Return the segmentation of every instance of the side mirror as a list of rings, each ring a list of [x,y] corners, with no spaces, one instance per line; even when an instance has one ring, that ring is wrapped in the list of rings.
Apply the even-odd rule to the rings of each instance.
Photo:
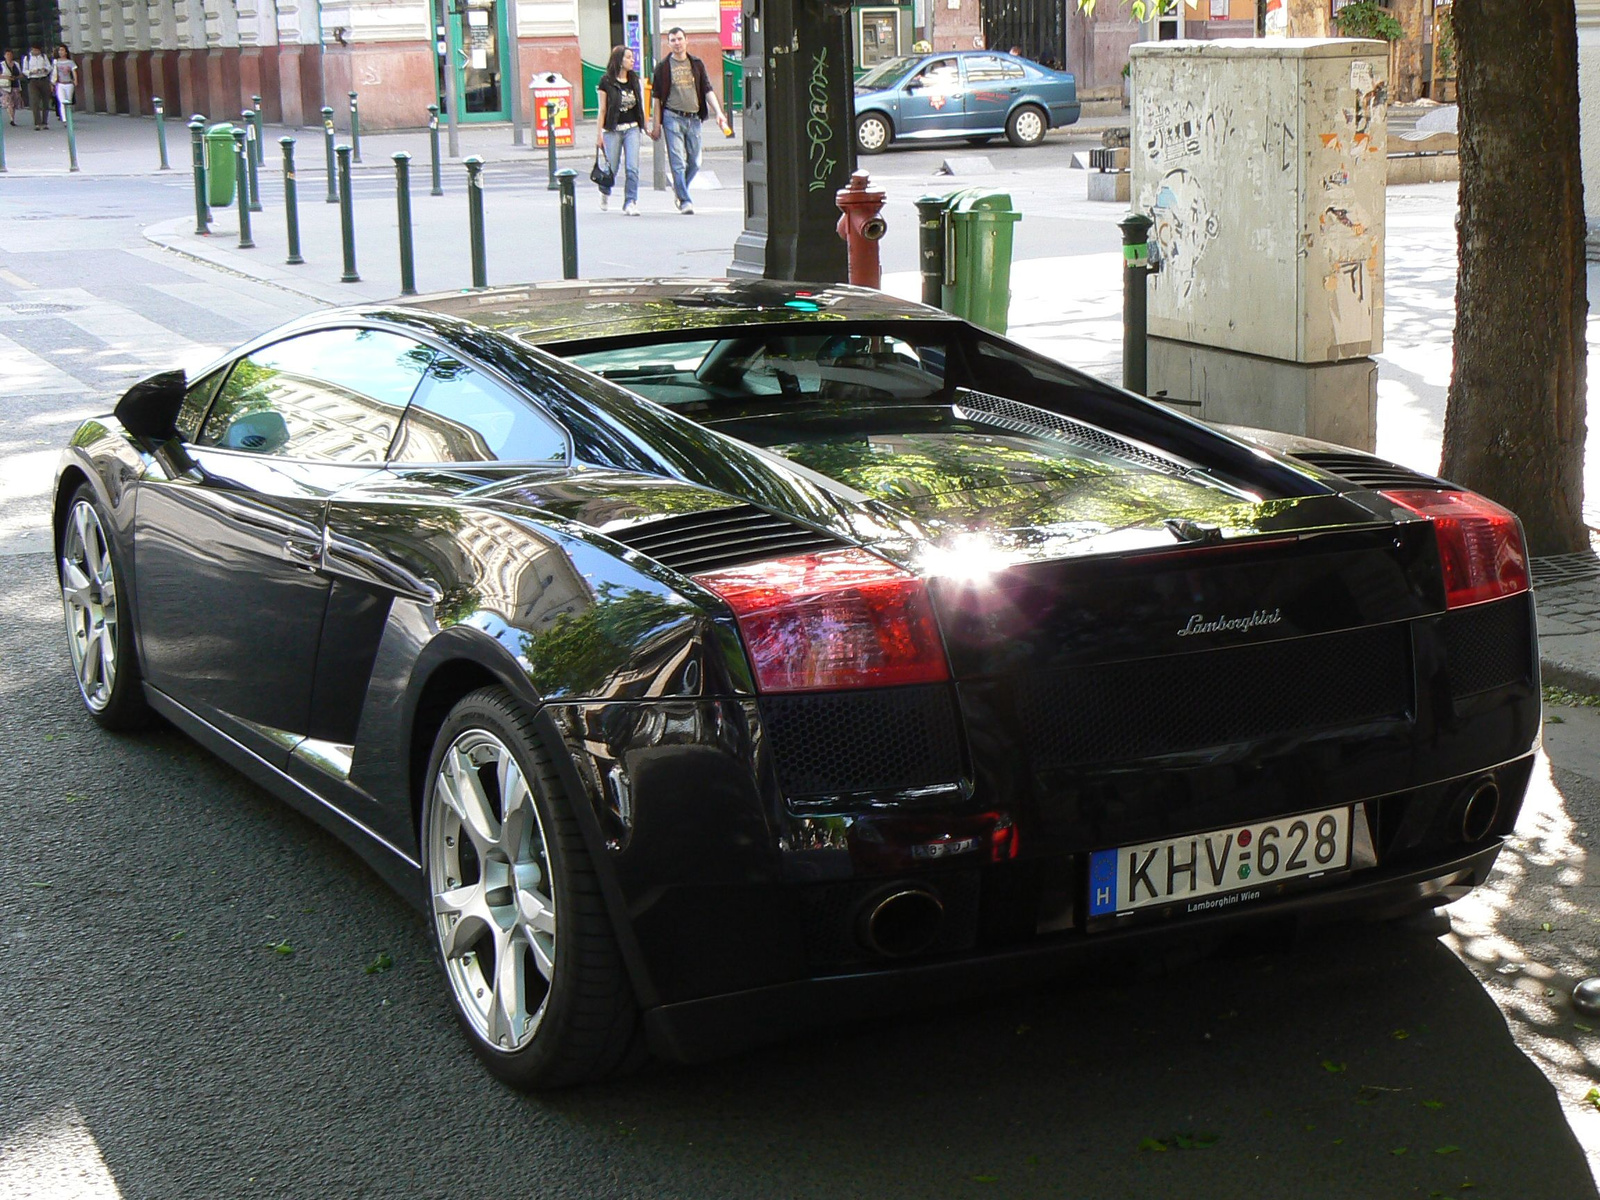
[[[186,374],[182,369],[154,375],[136,384],[128,390],[115,407],[114,414],[125,430],[136,436],[164,442],[177,435],[176,420],[186,396],[187,386]]]

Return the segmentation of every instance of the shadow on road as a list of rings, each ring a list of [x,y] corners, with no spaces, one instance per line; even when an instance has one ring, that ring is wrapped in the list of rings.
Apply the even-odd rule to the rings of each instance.
[[[416,916],[340,845],[177,735],[106,736],[81,716],[66,664],[48,556],[9,558],[0,574],[0,801],[7,816],[0,868],[0,1195],[37,1194],[51,1177],[99,1183],[100,1194],[161,1197],[266,1195],[776,1197],[781,1196],[1594,1197],[1589,1169],[1549,1084],[1515,1045],[1498,1010],[1470,971],[1439,942],[1392,927],[1350,927],[1308,937],[1286,951],[1220,958],[1149,980],[1100,975],[895,1021],[868,1022],[696,1069],[663,1069],[610,1086],[533,1099],[508,1092],[481,1073],[454,1027]]]

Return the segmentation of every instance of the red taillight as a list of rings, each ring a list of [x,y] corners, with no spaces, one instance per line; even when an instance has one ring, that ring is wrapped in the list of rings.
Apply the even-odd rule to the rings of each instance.
[[[1463,491],[1408,489],[1384,490],[1381,494],[1409,511],[1430,519],[1435,526],[1449,608],[1457,608],[1525,591],[1530,585],[1528,562],[1518,519],[1511,511],[1481,496]]]
[[[696,580],[723,599],[733,610],[755,671],[757,686],[763,692],[793,692],[939,682],[950,678],[945,654],[926,589],[921,579],[861,549],[851,549],[784,558],[696,575]]]

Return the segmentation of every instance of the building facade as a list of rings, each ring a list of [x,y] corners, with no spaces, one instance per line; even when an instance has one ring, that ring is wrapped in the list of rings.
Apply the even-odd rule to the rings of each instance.
[[[160,96],[169,115],[200,113],[218,121],[236,115],[259,94],[267,121],[295,126],[319,124],[323,105],[333,107],[339,128],[348,125],[348,92],[357,91],[364,129],[417,127],[426,124],[428,104],[445,104],[446,43],[456,44],[455,82],[462,122],[509,120],[514,88],[525,116],[529,83],[554,72],[575,85],[579,102],[592,109],[592,86],[613,45],[639,39],[639,0],[448,0],[401,0],[151,0],[136,4],[112,0],[58,0],[61,37],[83,68],[79,107],[93,112],[150,114],[152,97]],[[662,28],[681,25],[689,35],[690,51],[705,59],[715,78],[723,57],[724,21],[718,0],[683,0],[661,9]]]

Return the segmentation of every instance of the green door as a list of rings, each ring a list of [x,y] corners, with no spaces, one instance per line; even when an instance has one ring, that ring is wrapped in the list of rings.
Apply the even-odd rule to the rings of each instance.
[[[460,120],[464,122],[503,121],[509,119],[510,105],[508,90],[512,84],[507,67],[505,13],[501,0],[466,0],[449,18],[453,24],[457,52],[455,66],[457,95],[461,98]]]

